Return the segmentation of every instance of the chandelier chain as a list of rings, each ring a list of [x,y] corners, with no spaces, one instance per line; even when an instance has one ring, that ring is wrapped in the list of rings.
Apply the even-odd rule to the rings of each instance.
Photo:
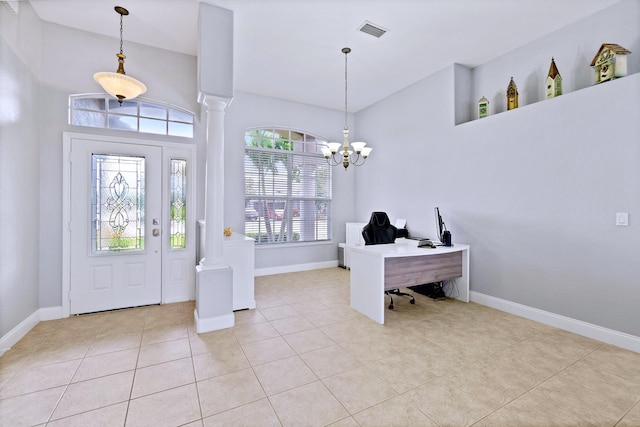
[[[120,53],[122,56],[123,52],[123,15],[124,14],[120,13]]]
[[[345,122],[344,129],[346,130],[348,129],[347,122],[347,100],[348,88],[347,84],[348,80],[347,69],[347,58],[348,52],[345,52]]]

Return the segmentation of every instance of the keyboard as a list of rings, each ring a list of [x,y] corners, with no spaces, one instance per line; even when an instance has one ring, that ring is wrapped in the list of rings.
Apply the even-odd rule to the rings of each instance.
[[[418,247],[426,247],[435,248],[436,246],[436,244],[429,239],[420,239],[418,243]]]

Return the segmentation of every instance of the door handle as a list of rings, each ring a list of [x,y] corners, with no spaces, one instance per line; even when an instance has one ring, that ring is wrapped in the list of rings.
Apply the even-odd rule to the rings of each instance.
[[[152,231],[153,236],[157,237],[158,236],[160,235],[160,230],[158,228],[154,228]]]

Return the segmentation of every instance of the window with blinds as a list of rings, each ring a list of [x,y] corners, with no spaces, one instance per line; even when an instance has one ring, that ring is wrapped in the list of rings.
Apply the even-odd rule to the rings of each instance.
[[[331,239],[331,211],[332,171],[321,153],[321,147],[326,144],[326,140],[309,134],[293,130],[260,128],[247,131],[245,135],[245,234],[255,239],[257,245],[325,241]]]

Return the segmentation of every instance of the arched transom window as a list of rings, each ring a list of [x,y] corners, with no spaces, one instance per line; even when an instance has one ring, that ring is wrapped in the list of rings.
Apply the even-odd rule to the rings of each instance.
[[[106,95],[97,95],[72,95],[69,100],[69,123],[72,125],[114,129],[144,133],[193,138],[194,120],[194,114],[186,110],[146,100],[126,100],[119,104],[118,100]]]

